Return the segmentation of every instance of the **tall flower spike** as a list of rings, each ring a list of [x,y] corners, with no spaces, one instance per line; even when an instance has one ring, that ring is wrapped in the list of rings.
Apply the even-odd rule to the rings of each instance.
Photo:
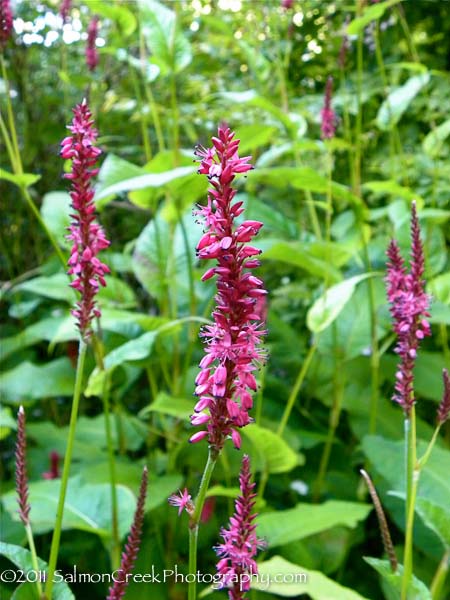
[[[255,519],[257,514],[253,512],[254,508],[256,495],[254,491],[255,483],[251,482],[250,461],[248,456],[244,454],[240,475],[240,494],[235,503],[235,513],[230,519],[229,529],[221,528],[221,535],[223,543],[218,545],[215,550],[220,559],[217,565],[217,570],[221,577],[222,588],[228,588],[229,600],[240,600],[245,597],[245,592],[250,589],[251,576],[258,573],[257,565],[254,559],[258,550],[264,547],[265,543],[257,537]]]
[[[30,505],[28,499],[28,481],[26,465],[26,434],[25,429],[26,421],[24,409],[20,406],[17,419],[17,436],[15,456],[16,474],[16,490],[18,499],[19,511],[19,515],[22,522],[25,526],[29,525],[29,521]]]
[[[133,569],[140,547],[143,523],[144,519],[144,511],[148,480],[148,471],[146,465],[143,471],[136,509],[133,521],[124,551],[122,554],[121,564],[113,585],[109,590],[107,600],[120,600],[125,594],[129,581],[129,576]]]
[[[99,19],[98,16],[94,16],[91,20],[88,26],[88,33],[86,49],[86,63],[90,71],[94,71],[98,64],[99,60],[98,51],[97,52],[96,42],[98,31],[98,23]]]
[[[9,40],[11,36],[13,28],[13,14],[11,9],[10,0],[0,0],[0,48],[5,46]]]
[[[333,79],[330,75],[327,80],[325,91],[324,102],[324,106],[321,111],[321,129],[322,139],[329,139],[333,138],[335,134],[336,124],[336,115],[334,111],[331,106],[332,95],[333,87]]]
[[[243,213],[242,201],[233,202],[237,191],[231,186],[237,174],[246,172],[253,168],[249,162],[250,157],[239,158],[238,154],[239,140],[233,139],[235,134],[226,127],[218,127],[218,137],[212,137],[213,147],[208,149],[198,146],[195,152],[200,161],[199,173],[207,175],[211,185],[206,206],[200,207],[196,214],[201,216],[205,225],[205,231],[197,246],[198,257],[202,260],[214,259],[217,263],[203,274],[202,281],[217,275],[216,305],[212,314],[214,323],[203,328],[200,334],[205,343],[205,355],[200,363],[201,370],[196,379],[195,393],[199,398],[190,421],[195,425],[206,426],[205,430],[198,432],[191,437],[191,442],[196,442],[206,437],[214,453],[219,453],[227,438],[231,437],[235,447],[239,448],[241,442],[238,430],[251,422],[248,412],[252,405],[251,391],[258,389],[253,373],[266,355],[261,346],[261,338],[265,333],[260,315],[255,307],[258,300],[267,293],[261,280],[252,274],[250,270],[260,266],[256,256],[260,254],[260,250],[248,244],[262,227],[261,221],[245,220],[237,227],[234,220]]]
[[[450,378],[448,370],[444,369],[443,372],[443,378],[444,390],[442,399],[438,409],[437,416],[439,424],[443,424],[450,416]]]
[[[408,418],[412,407],[415,403],[413,384],[414,380],[413,371],[420,342],[425,336],[431,335],[431,330],[428,322],[425,317],[429,317],[429,298],[424,289],[425,283],[423,279],[424,267],[423,247],[420,238],[420,229],[414,201],[412,207],[411,232],[412,243],[411,250],[410,273],[408,273],[396,241],[392,240],[387,251],[389,261],[387,265],[387,294],[390,305],[394,331],[397,335],[397,344],[394,351],[400,356],[400,364],[396,373],[396,382],[393,400],[399,403]]]
[[[97,132],[93,127],[92,116],[85,99],[83,102],[75,107],[72,125],[67,128],[72,132],[72,136],[66,137],[62,142],[61,157],[72,160],[71,172],[64,176],[72,182],[71,194],[73,213],[68,237],[73,243],[68,263],[69,267],[68,273],[76,277],[70,285],[79,292],[81,297],[72,313],[75,317],[83,340],[88,341],[92,333],[91,324],[93,318],[101,315],[95,300],[100,285],[106,286],[104,277],[110,269],[97,258],[98,253],[109,246],[110,242],[106,238],[102,228],[95,221],[95,206],[93,201],[94,191],[90,180],[98,174],[98,169],[94,168],[101,150],[94,145],[97,139]]]
[[[62,20],[63,24],[67,22],[71,8],[72,2],[72,0],[61,0],[59,11],[59,14]]]

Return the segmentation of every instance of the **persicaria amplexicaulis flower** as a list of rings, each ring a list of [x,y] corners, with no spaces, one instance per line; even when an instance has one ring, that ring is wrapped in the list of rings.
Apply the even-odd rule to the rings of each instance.
[[[42,475],[44,479],[56,479],[60,477],[59,468],[60,455],[56,451],[52,451],[49,456],[50,460],[50,467],[49,471],[44,472]]]
[[[67,20],[71,9],[72,1],[73,0],[61,0],[59,11],[60,16],[64,25]]]
[[[257,565],[254,559],[258,550],[266,546],[264,542],[256,536],[256,525],[254,521],[257,515],[254,511],[255,499],[256,495],[254,491],[255,483],[251,481],[250,462],[248,455],[244,455],[240,475],[240,494],[235,503],[235,513],[230,519],[229,528],[221,528],[222,543],[215,547],[216,552],[220,559],[217,565],[217,571],[221,576],[221,583],[223,588],[228,588],[229,600],[240,600],[245,597],[245,592],[250,589],[250,575],[258,573]]]
[[[191,496],[188,491],[186,487],[183,492],[180,491],[176,494],[171,495],[168,499],[169,504],[173,506],[179,507],[178,515],[179,517],[184,509],[191,515],[194,511],[194,506],[191,499]]]
[[[322,139],[330,139],[334,137],[336,128],[336,115],[334,111],[331,106],[332,95],[333,85],[333,79],[330,75],[327,80],[325,91],[324,102],[324,106],[321,111],[321,131]]]
[[[144,467],[138,497],[137,504],[131,528],[124,551],[123,551],[119,570],[115,573],[114,584],[109,590],[107,600],[120,600],[125,594],[136,559],[140,548],[144,516],[145,503],[148,481],[148,472],[147,467]]]
[[[212,137],[213,147],[208,149],[198,146],[195,152],[201,163],[198,173],[207,175],[211,185],[206,206],[200,207],[196,214],[202,217],[206,229],[197,246],[198,257],[202,260],[214,259],[217,263],[203,274],[202,281],[216,276],[217,293],[212,325],[205,326],[200,334],[205,344],[205,355],[200,363],[201,370],[196,379],[195,393],[199,398],[190,421],[194,425],[207,427],[192,436],[190,441],[195,442],[207,437],[211,448],[216,453],[220,452],[227,438],[231,437],[236,448],[240,447],[241,440],[238,429],[247,425],[251,420],[248,413],[253,404],[251,392],[257,389],[254,373],[265,354],[260,345],[262,337],[265,333],[259,312],[255,306],[258,300],[267,293],[261,280],[250,272],[261,264],[257,258],[261,251],[249,244],[262,226],[261,221],[245,220],[238,226],[234,220],[244,212],[242,201],[234,201],[236,190],[231,186],[237,174],[246,172],[253,168],[249,161],[250,157],[239,158],[238,154],[239,140],[233,139],[235,134],[226,127],[218,127],[218,137]]]
[[[387,252],[389,260],[387,264],[387,294],[397,340],[395,351],[400,357],[400,364],[396,373],[395,393],[393,399],[403,408],[405,415],[409,416],[412,407],[415,403],[413,384],[414,380],[413,371],[420,342],[425,336],[431,335],[431,329],[426,317],[430,316],[428,311],[430,298],[424,291],[425,283],[423,279],[424,267],[424,257],[415,202],[412,206],[411,235],[412,240],[411,249],[410,272],[408,273],[397,242],[392,239]]]
[[[94,71],[97,66],[99,61],[98,50],[97,52],[96,42],[98,31],[98,23],[99,19],[98,16],[94,16],[91,20],[88,26],[88,33],[86,49],[86,63],[90,71]]]
[[[9,39],[10,39],[13,28],[13,14],[11,9],[10,0],[0,0],[0,47],[5,46]]]
[[[25,526],[29,524],[30,505],[28,499],[28,480],[26,466],[26,442],[25,421],[26,423],[24,408],[20,406],[17,419],[17,436],[15,456],[15,466],[16,472],[15,476],[16,482],[16,487],[19,509],[19,515],[22,522]]]
[[[101,315],[95,300],[100,285],[106,286],[104,277],[110,269],[97,258],[98,253],[108,247],[110,243],[106,238],[101,226],[95,222],[94,190],[90,180],[98,174],[98,169],[94,168],[101,150],[94,145],[97,139],[97,132],[93,125],[92,115],[85,100],[83,102],[75,107],[72,125],[67,128],[73,133],[62,141],[61,157],[72,160],[71,172],[64,176],[72,182],[71,194],[73,213],[68,237],[73,243],[69,260],[69,274],[76,277],[70,285],[80,293],[81,298],[72,312],[76,319],[82,337],[86,342],[91,334],[91,323],[93,318]]]
[[[437,416],[439,424],[443,424],[450,416],[450,376],[448,370],[444,369],[443,372],[443,380],[444,390],[442,399],[440,404],[438,410]]]

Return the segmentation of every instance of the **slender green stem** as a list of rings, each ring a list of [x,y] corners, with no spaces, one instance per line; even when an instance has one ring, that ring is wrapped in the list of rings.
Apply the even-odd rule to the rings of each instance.
[[[406,532],[404,552],[404,568],[401,593],[401,600],[407,600],[411,582],[413,570],[413,538],[414,518],[415,504],[420,473],[420,469],[417,464],[416,453],[416,432],[415,409],[412,405],[410,416],[405,418],[405,450],[406,472]]]
[[[307,373],[313,357],[317,348],[316,342],[310,348],[297,377],[289,397],[281,420],[277,431],[278,435],[282,436],[289,419],[291,413],[299,392]]]
[[[432,600],[441,600],[442,597],[441,594],[449,568],[450,564],[450,552],[448,549],[443,556],[436,571],[431,584],[430,589]]]
[[[180,147],[179,138],[179,111],[177,101],[176,76],[173,72],[170,81],[171,107],[172,111],[172,131],[173,139],[174,161],[175,166],[178,166],[179,160],[179,145]]]
[[[144,80],[144,90],[148,104],[149,104],[155,130],[159,153],[166,149],[165,148],[163,132],[156,103],[152,91],[150,84],[144,72],[145,63],[147,59],[145,49],[145,43],[141,27],[140,32],[140,53],[142,68],[142,76]]]
[[[25,525],[25,529],[29,547],[31,555],[31,559],[33,568],[36,574],[36,586],[39,598],[41,598],[42,594],[42,588],[41,581],[39,577],[40,572],[38,563],[36,550],[34,542],[34,539],[30,523]]]
[[[49,562],[47,582],[45,588],[45,595],[49,600],[52,598],[53,578],[56,567],[61,535],[64,508],[74,443],[79,404],[80,400],[83,380],[84,367],[87,347],[84,341],[80,339],[75,383],[66,449],[57,508],[55,526],[52,539]]]
[[[189,530],[189,573],[195,575],[197,571],[197,545],[199,524],[210,480],[217,461],[218,457],[211,449],[209,449],[207,462],[204,470],[195,504],[194,512],[190,519]],[[188,600],[196,600],[196,580],[194,576],[193,582],[189,582],[188,593]]]
[[[354,139],[355,141],[355,157],[354,162],[355,184],[355,191],[358,196],[361,192],[361,167],[362,145],[361,141],[362,133],[362,87],[363,65],[363,43],[362,34],[360,33],[357,39],[357,102],[358,110],[356,118]],[[356,14],[358,18],[361,14],[362,8],[362,0],[356,0]]]

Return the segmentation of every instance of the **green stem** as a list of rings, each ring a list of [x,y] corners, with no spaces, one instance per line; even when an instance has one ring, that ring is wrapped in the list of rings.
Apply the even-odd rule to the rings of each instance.
[[[149,104],[155,130],[159,152],[161,152],[165,150],[164,138],[160,118],[150,84],[147,79],[144,70],[145,63],[147,60],[145,49],[145,41],[142,32],[142,28],[140,28],[140,55],[142,67],[142,75],[144,82],[144,90],[148,104]]]
[[[208,457],[201,481],[197,497],[195,501],[195,508],[190,520],[189,529],[189,573],[195,575],[197,571],[197,545],[199,524],[210,480],[217,461],[218,455],[209,448]],[[188,593],[188,600],[196,600],[196,580],[194,576],[193,582],[189,582]]]
[[[174,161],[174,167],[178,166],[179,160],[179,113],[177,101],[176,77],[174,72],[171,77],[170,84],[171,103],[172,115],[172,131],[173,139]]]
[[[363,43],[362,34],[360,33],[357,39],[357,102],[358,110],[356,118],[354,139],[355,141],[355,158],[354,162],[355,184],[355,193],[360,196],[361,188],[361,165],[362,147],[361,143],[362,131],[362,85],[363,63]],[[356,0],[356,14],[358,18],[361,14],[362,8],[362,0]]]
[[[30,523],[27,523],[25,527],[26,534],[31,555],[31,559],[33,568],[36,574],[36,585],[39,598],[41,598],[42,594],[42,588],[41,581],[39,577],[40,571],[38,563],[36,550],[34,542],[34,539]]]
[[[404,552],[404,568],[401,593],[401,600],[407,600],[411,582],[413,570],[413,538],[414,516],[415,505],[420,469],[417,464],[416,455],[416,434],[415,409],[412,405],[410,416],[405,419],[405,450],[406,472],[406,532]]]
[[[299,372],[289,397],[281,420],[277,432],[279,436],[282,436],[288,421],[294,405],[314,355],[317,347],[315,342],[310,348],[303,364]]]
[[[432,581],[430,589],[432,600],[441,600],[441,594],[449,568],[450,560],[450,552],[448,549],[443,556],[440,562]]]
[[[84,341],[80,339],[75,384],[71,412],[69,428],[60,489],[56,515],[56,520],[52,540],[49,560],[48,575],[45,590],[45,595],[49,600],[52,598],[53,578],[56,567],[61,535],[63,515],[66,495],[75,437],[76,426],[83,379],[84,367],[87,347]]]

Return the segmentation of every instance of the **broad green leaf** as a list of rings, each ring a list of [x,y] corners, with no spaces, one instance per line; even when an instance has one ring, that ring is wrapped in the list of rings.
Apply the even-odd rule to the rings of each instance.
[[[180,167],[161,173],[148,173],[126,179],[121,180],[105,187],[96,193],[95,200],[98,201],[110,196],[116,195],[120,193],[136,190],[141,190],[147,188],[160,188],[172,182],[177,179],[191,175],[196,172],[195,167]]]
[[[372,509],[371,505],[359,503],[335,500],[330,500],[318,505],[303,503],[298,504],[295,508],[263,514],[257,517],[258,529],[258,535],[266,539],[270,548],[286,544],[326,530],[336,526],[343,526],[351,528],[355,528],[359,521],[364,521]]]
[[[36,174],[25,173],[21,174],[13,174],[3,169],[0,169],[0,180],[5,180],[10,182],[16,185],[21,188],[27,188],[31,186],[35,183],[40,180],[41,176]]]
[[[70,195],[66,192],[60,191],[56,191],[45,194],[42,201],[41,210],[42,217],[47,227],[62,247],[70,247],[70,244],[66,238],[67,233],[67,229],[70,223],[70,210],[71,200]]]
[[[433,129],[424,139],[422,143],[422,148],[426,154],[433,158],[437,157],[440,154],[446,139],[450,134],[450,118],[438,126]]]
[[[450,271],[436,277],[430,281],[427,286],[432,293],[434,297],[444,304],[450,304]]]
[[[75,371],[68,358],[59,358],[38,366],[25,360],[12,369],[0,375],[0,388],[5,402],[15,404],[30,404],[37,399],[61,396],[72,396],[75,380]]]
[[[148,415],[148,413],[154,412],[168,415],[187,421],[189,421],[192,414],[194,404],[193,400],[188,400],[184,398],[177,398],[169,395],[164,392],[160,392],[152,403],[139,412],[140,419]]]
[[[306,595],[313,600],[368,600],[364,596],[331,580],[319,571],[314,571],[292,563],[279,556],[274,556],[269,560],[258,564],[258,576],[252,579],[251,588],[284,597],[302,597]]]
[[[362,447],[366,455],[376,470],[387,482],[393,491],[404,493],[404,442],[387,440],[378,436],[366,436],[363,441]],[[450,495],[450,482],[447,465],[450,464],[450,450],[435,446],[427,463],[421,472],[417,495],[418,499],[423,498],[447,509]],[[419,440],[417,456],[421,457],[425,452],[428,445],[424,442]]]
[[[77,475],[69,479],[63,521],[63,529],[77,529],[96,534],[103,538],[109,538],[111,534],[111,492],[110,485],[105,483],[93,484],[83,483]],[[59,495],[60,479],[32,482],[29,485],[30,518],[34,533],[45,533],[53,530]],[[119,484],[116,488],[118,507],[118,522],[119,534],[121,538],[128,532],[133,518],[136,502],[135,495],[126,487]],[[5,508],[14,520],[20,520],[17,511],[17,499],[15,489],[2,496],[2,501]]]
[[[240,494],[240,489],[237,487],[229,488],[224,486],[218,485],[209,487],[206,494],[206,497],[214,497],[218,496],[231,498],[234,499]]]
[[[7,558],[18,568],[22,570],[26,573],[30,571],[34,571],[33,561],[32,560],[30,551],[22,547],[0,542],[0,555]],[[68,586],[66,582],[55,582],[53,589],[53,600],[75,600],[75,597]],[[48,571],[48,564],[39,558],[38,559],[38,568],[43,571]],[[16,596],[17,598],[21,597],[24,600],[26,596]]]
[[[347,27],[347,35],[359,35],[371,21],[380,19],[384,14],[387,8],[400,2],[402,0],[387,0],[387,1],[367,6],[362,15],[352,20]]]
[[[119,185],[121,182],[136,178],[145,174],[145,169],[121,158],[113,154],[108,154],[101,167],[98,176],[98,183],[96,187],[95,201],[97,208],[101,209],[110,200],[118,193],[123,191],[114,192],[114,186]],[[104,193],[104,191],[113,188],[113,191]]]
[[[321,297],[316,300],[308,312],[306,321],[308,327],[313,333],[317,333],[325,329],[337,318],[351,298],[355,290],[358,283],[374,275],[373,273],[367,273],[355,276],[337,284],[328,289]]]
[[[146,40],[147,45],[152,55],[152,59],[161,69],[162,74],[174,74],[178,73],[188,66],[192,59],[191,47],[189,42],[177,24],[177,16],[175,12],[164,5],[153,0],[139,0],[140,20],[143,34]]]
[[[236,139],[241,139],[239,150],[240,155],[244,155],[248,152],[251,152],[258,148],[272,143],[274,137],[277,131],[275,127],[258,123],[256,124],[244,125],[236,129]]]
[[[420,516],[425,524],[436,533],[448,551],[450,550],[450,515],[448,509],[425,498],[418,498],[416,504],[416,511]]]
[[[13,289],[21,291],[27,292],[48,298],[65,301],[71,304],[75,297],[74,291],[69,286],[70,281],[67,275],[63,273],[59,273],[51,276],[42,276],[36,277],[18,285]]]
[[[11,407],[6,407],[0,406],[0,441],[7,437],[11,432],[12,430],[16,430],[17,428],[16,422],[12,415]]]
[[[300,242],[288,242],[266,239],[257,244],[264,251],[260,258],[263,260],[276,260],[302,269],[315,276],[322,279],[328,278],[333,283],[340,281],[342,277],[338,269],[325,261],[313,255],[309,250],[309,244]]]
[[[293,451],[284,439],[276,433],[269,429],[252,424],[242,429],[243,435],[249,440],[256,451],[261,463],[260,468],[264,468],[270,473],[279,473],[288,472],[300,464],[304,464],[304,456]],[[258,470],[258,465],[255,465],[253,469]]]
[[[126,37],[130,36],[136,29],[137,23],[136,17],[130,9],[123,5],[107,2],[103,0],[96,0],[95,8],[95,12],[100,15],[115,22],[120,32]]]
[[[376,119],[376,123],[379,129],[383,131],[388,131],[396,125],[413,100],[424,86],[428,84],[430,77],[429,73],[417,75],[410,78],[405,84],[391,92],[387,98],[383,102],[378,112]]]
[[[104,359],[104,364],[106,369],[110,369],[128,361],[137,361],[145,359],[149,356],[151,352],[158,333],[157,331],[150,331],[134,339],[119,346],[110,352]]]
[[[364,183],[363,187],[375,193],[390,195],[396,198],[402,198],[409,201],[418,200],[423,203],[423,199],[415,192],[409,188],[399,185],[395,180],[387,180],[383,181],[369,181]]]
[[[399,564],[396,573],[392,572],[389,561],[367,557],[363,557],[366,562],[371,566],[380,574],[388,588],[390,594],[389,596],[389,600],[400,600],[403,576],[403,566]],[[408,600],[433,600],[430,592],[423,582],[413,576],[411,583],[411,588],[408,592]]]

